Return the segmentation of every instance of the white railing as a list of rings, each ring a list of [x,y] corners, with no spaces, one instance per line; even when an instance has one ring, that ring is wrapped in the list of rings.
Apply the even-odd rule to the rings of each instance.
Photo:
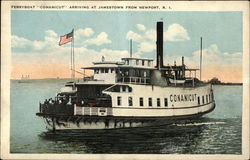
[[[150,82],[150,78],[142,77],[123,77],[119,80],[116,81],[119,82],[124,83],[139,84],[149,84]]]

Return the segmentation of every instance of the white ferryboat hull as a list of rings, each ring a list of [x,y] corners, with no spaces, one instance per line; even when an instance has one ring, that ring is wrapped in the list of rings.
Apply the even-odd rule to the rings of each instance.
[[[175,123],[178,119],[190,119],[202,116],[202,115],[212,111],[215,107],[215,102],[213,97],[211,85],[206,85],[194,88],[170,87],[163,88],[161,87],[144,86],[130,85],[133,89],[133,93],[110,93],[113,105],[112,107],[92,107],[72,105],[67,107],[72,108],[73,113],[68,115],[59,114],[57,115],[48,115],[44,114],[42,115],[47,121],[50,126],[53,130],[82,129],[111,129],[118,128],[141,127],[163,125],[171,123]],[[129,106],[128,101],[129,96],[133,98],[133,106]],[[119,106],[117,100],[117,96],[122,98]],[[140,97],[143,97],[143,106],[140,106]],[[151,96],[152,106],[148,105],[148,100]],[[143,96],[140,94],[139,90],[144,91]],[[167,99],[167,103],[165,103],[165,99]],[[157,98],[160,101],[157,103]]]
[[[171,124],[176,122],[176,120],[196,118],[202,116],[202,115],[212,111],[215,107],[215,103],[211,101],[211,103],[191,108],[179,109],[170,109],[172,108],[165,109],[161,109],[153,110],[155,109],[148,110],[144,109],[127,109],[121,108],[126,112],[132,112],[136,115],[136,113],[141,114],[143,111],[147,115],[147,112],[154,112],[157,116],[131,116],[131,115],[119,117],[120,116],[106,116],[90,115],[88,116],[80,115],[72,117],[74,120],[70,121],[66,121],[62,118],[59,118],[54,124],[54,130],[71,130],[102,129],[114,129],[125,128],[142,127],[155,126]],[[53,122],[51,121],[50,125],[50,129],[53,129]]]

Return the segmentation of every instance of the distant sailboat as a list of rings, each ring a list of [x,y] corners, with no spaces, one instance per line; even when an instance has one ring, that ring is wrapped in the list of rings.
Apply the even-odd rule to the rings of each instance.
[[[17,82],[20,83],[31,83],[30,79],[30,75],[24,75],[26,76],[22,75],[21,79]]]

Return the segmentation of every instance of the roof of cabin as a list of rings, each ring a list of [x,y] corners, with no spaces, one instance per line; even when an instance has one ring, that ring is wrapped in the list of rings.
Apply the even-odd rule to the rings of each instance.
[[[173,71],[171,70],[175,71],[178,70],[182,70],[183,66],[182,65],[178,66],[174,66],[176,65],[172,66],[165,66],[159,69],[162,70],[166,70],[166,71],[168,70]],[[200,69],[186,68],[185,66],[185,70],[188,71],[195,71]]]
[[[140,58],[130,57],[128,58],[122,58],[122,60],[128,60],[126,59],[133,60],[142,60],[153,61],[153,59],[147,58]]]
[[[99,66],[87,67],[83,67],[80,69],[93,69],[108,68],[126,68],[131,69],[129,68],[140,69],[144,69],[153,70],[157,68],[152,67],[139,66],[135,66],[123,65],[125,66],[121,65],[117,66],[119,65],[116,66]]]

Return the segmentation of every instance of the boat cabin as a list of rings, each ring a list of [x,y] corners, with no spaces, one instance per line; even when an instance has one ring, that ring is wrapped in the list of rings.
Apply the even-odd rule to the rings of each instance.
[[[111,62],[107,61],[97,62],[92,63],[95,65],[92,67],[87,67],[82,69],[87,69],[94,70],[93,80],[96,81],[106,81],[103,83],[108,83],[112,84],[117,83],[128,83],[145,84],[149,84],[150,82],[150,70],[154,70],[153,63],[153,59],[139,58],[122,58],[122,62]]]

